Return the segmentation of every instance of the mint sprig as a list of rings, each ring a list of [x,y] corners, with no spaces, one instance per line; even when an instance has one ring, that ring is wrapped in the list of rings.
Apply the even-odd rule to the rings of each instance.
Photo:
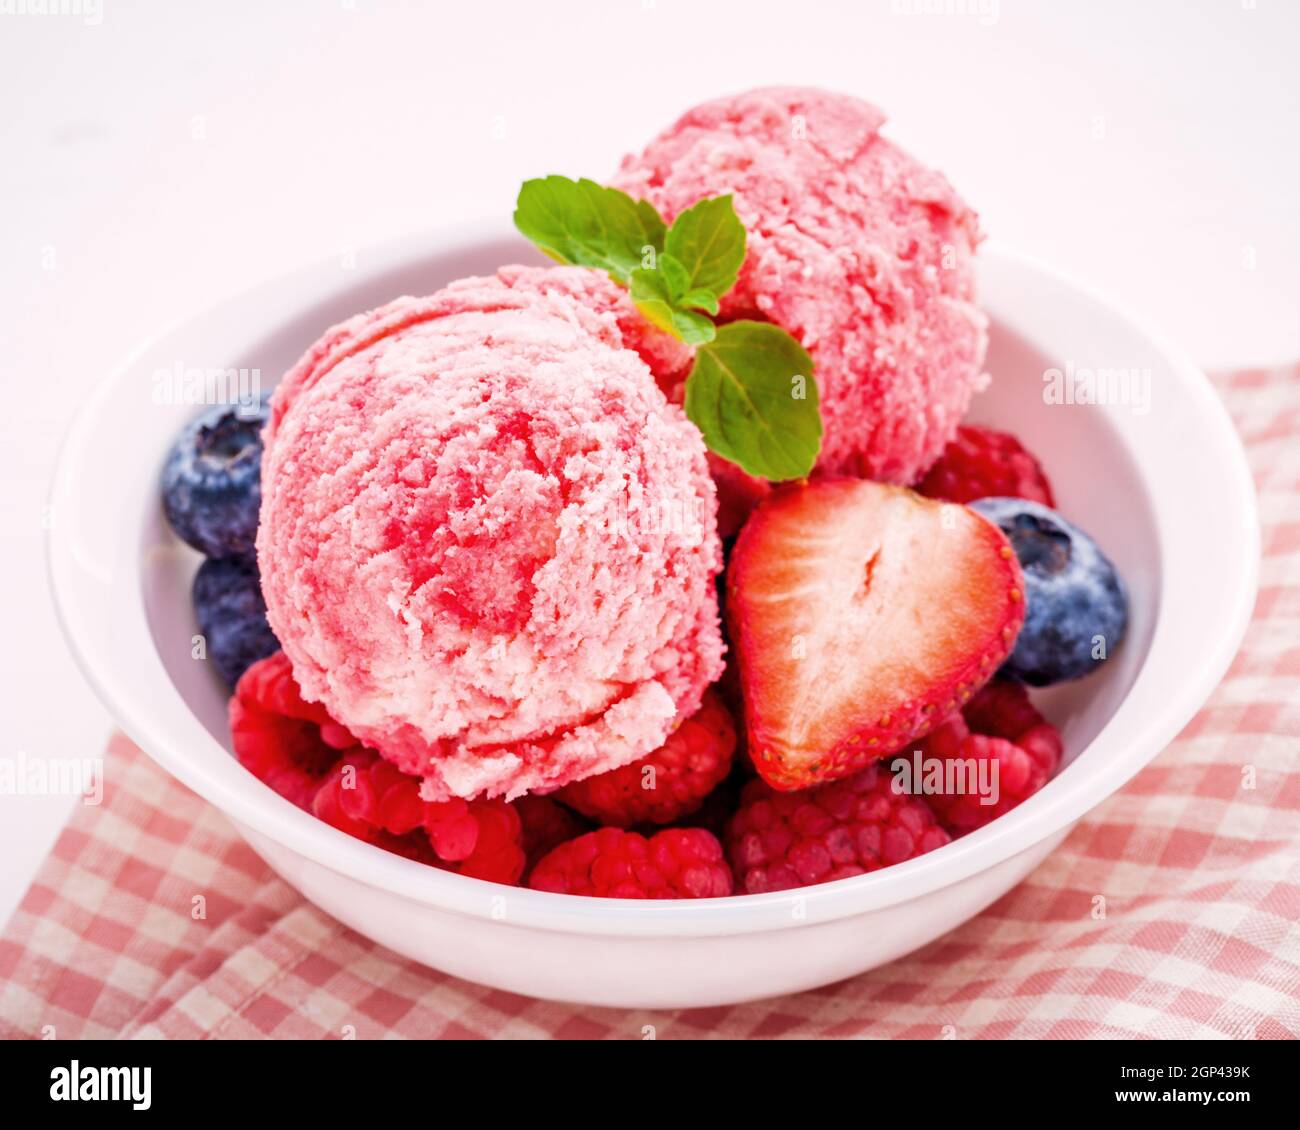
[[[810,472],[820,448],[822,427],[810,356],[792,336],[770,323],[740,320],[718,327],[715,340],[699,348],[686,384],[685,411],[702,433],[709,448],[755,476],[777,481],[804,477]]]
[[[681,303],[680,295],[675,296],[671,284],[661,269],[637,269],[632,273],[630,295],[642,314],[654,324],[689,344],[697,345],[711,341],[715,337],[716,329],[711,319]],[[717,311],[717,303],[715,298],[712,313]]]
[[[672,286],[676,297],[682,305],[695,306],[716,314],[718,300],[734,286],[745,256],[746,232],[734,210],[732,195],[702,199],[680,214],[666,233],[663,253],[659,257],[659,267]]]
[[[629,290],[633,302],[650,322],[697,349],[686,385],[685,410],[711,450],[757,476],[776,481],[804,477],[811,471],[820,447],[822,429],[810,356],[793,337],[773,324],[749,321],[715,325],[721,299],[735,284],[746,253],[746,235],[729,195],[701,199],[667,226],[650,203],[586,179],[575,180],[555,175],[524,182],[513,217],[517,228],[550,257],[561,262],[601,269]]]
[[[644,315],[660,328],[693,346],[712,340],[715,328],[711,320],[696,311],[716,315],[720,299],[734,284],[745,254],[745,233],[729,195],[702,200],[682,213],[668,229],[651,204],[591,181],[553,175],[523,183],[513,218],[518,229],[548,255],[562,262],[605,269],[615,281],[630,288],[632,298]]]
[[[731,195],[703,199],[680,214],[666,232],[663,245],[652,267],[643,267],[633,272],[630,290],[634,302],[649,320],[689,344],[698,345],[712,341],[717,331],[712,321],[699,312],[717,315],[721,297],[734,286],[745,255],[746,239],[744,228],[734,210]]]
[[[517,229],[549,256],[561,262],[604,269],[620,284],[627,286],[632,272],[648,260],[652,262],[664,245],[666,226],[650,203],[632,200],[627,194],[584,178],[576,181],[558,175],[526,181],[520,191],[514,218]]]

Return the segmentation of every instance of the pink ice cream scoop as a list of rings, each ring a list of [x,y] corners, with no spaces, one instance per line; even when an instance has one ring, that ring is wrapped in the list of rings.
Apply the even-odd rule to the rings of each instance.
[[[649,363],[663,373],[689,359],[678,345],[643,323],[622,292],[599,271],[515,267],[490,278],[464,279],[427,298],[405,298],[328,331],[277,389],[264,457],[258,555],[268,614],[304,694],[405,771],[424,776],[427,799],[540,792],[637,759],[661,745],[678,720],[698,709],[704,689],[722,673],[722,651],[714,579],[721,566],[715,495],[700,434],[658,389]]]
[[[639,153],[625,158],[614,183],[654,204],[668,221],[701,197],[730,193],[748,234],[747,255],[737,285],[722,302],[723,318],[756,318],[776,323],[797,337],[812,355],[825,429],[818,471],[910,484],[936,459],[953,434],[982,378],[987,322],[975,306],[972,253],[979,237],[977,220],[942,175],[923,166],[878,133],[885,117],[875,107],[854,98],[810,89],[768,87],[693,108]],[[732,481],[739,472],[721,468]]]

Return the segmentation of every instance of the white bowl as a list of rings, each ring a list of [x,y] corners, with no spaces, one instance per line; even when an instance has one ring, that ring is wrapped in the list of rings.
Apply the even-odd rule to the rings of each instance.
[[[223,691],[206,663],[191,658],[190,582],[199,559],[165,526],[156,489],[161,460],[194,406],[155,402],[155,373],[175,368],[258,367],[270,384],[327,325],[403,293],[426,294],[455,278],[534,256],[515,235],[495,227],[416,237],[360,254],[357,264],[319,264],[230,299],[142,345],[97,388],[70,431],[55,477],[49,548],[53,589],[67,638],[89,680],[130,736],[166,769],[229,816],[257,853],[307,897],[359,932],[415,960],[470,980],[533,996],[616,1006],[669,1007],[723,1004],[811,988],[870,969],[936,938],[987,906],[1031,872],[1083,815],[1126,782],[1176,735],[1217,683],[1237,648],[1253,604],[1258,550],[1253,487],[1235,431],[1204,376],[1188,361],[1096,295],[1025,258],[989,246],[980,255],[981,298],[992,319],[991,388],[978,398],[973,417],[1012,429],[1043,457],[1063,511],[1095,535],[1126,576],[1133,601],[1129,639],[1097,675],[1042,696],[1046,711],[1063,730],[1069,764],[1042,792],[986,828],[911,862],[866,876],[780,894],[654,903],[575,898],[497,886],[428,868],[352,839],[283,801],[231,757]],[[1151,370],[1151,407],[1145,415],[1121,405],[1046,405],[1043,372],[1068,365]]]

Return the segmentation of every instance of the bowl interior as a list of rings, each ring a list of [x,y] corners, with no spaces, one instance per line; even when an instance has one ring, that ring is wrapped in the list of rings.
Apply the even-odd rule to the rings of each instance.
[[[1067,763],[1080,755],[1114,715],[1141,668],[1150,645],[1160,597],[1161,566],[1156,526],[1143,478],[1107,413],[1095,406],[1077,405],[1066,411],[1044,402],[1042,373],[1056,363],[1051,355],[1000,319],[995,311],[991,317],[989,362],[993,382],[973,403],[971,419],[1012,431],[1041,456],[1056,491],[1061,510],[1093,535],[1121,570],[1130,587],[1132,613],[1128,638],[1109,663],[1089,678],[1039,695],[1042,708],[1063,731]],[[355,275],[340,271],[335,288],[235,354],[210,360],[213,365],[261,371],[263,387],[270,387],[327,326],[403,294],[426,294],[465,274],[487,273],[504,263],[535,257],[517,241],[503,240],[396,264],[390,269]],[[193,651],[198,630],[188,592],[201,557],[178,540],[164,522],[156,494],[145,491],[139,501],[143,514],[139,576],[150,635],[169,678],[189,709],[216,741],[229,750],[225,689],[208,664],[194,661]],[[183,405],[169,405],[176,429],[197,409]],[[157,465],[161,464],[169,432],[157,432]]]
[[[1248,620],[1255,589],[1259,542],[1252,487],[1241,447],[1220,403],[1196,367],[1108,302],[1033,261],[990,245],[979,257],[981,300],[992,321],[991,386],[973,404],[972,418],[1018,433],[1046,464],[1064,512],[1093,533],[1127,577],[1133,604],[1128,640],[1096,676],[1040,696],[1047,712],[1063,729],[1070,763],[1051,784],[1013,812],[933,853],[868,875],[800,890],[798,900],[812,918],[837,918],[913,901],[1005,863],[1061,832],[1135,773],[1187,722],[1227,667]],[[452,279],[534,256],[512,232],[485,226],[423,234],[368,250],[356,262],[316,264],[233,297],[144,343],[94,390],[69,431],[55,475],[48,540],[51,582],[63,631],[81,668],[128,734],[162,766],[245,828],[336,874],[421,904],[476,917],[492,917],[500,888],[414,863],[352,839],[290,805],[251,777],[230,757],[224,689],[194,653],[197,628],[188,592],[199,558],[169,533],[157,498],[159,470],[173,437],[199,407],[167,393],[166,375],[178,368],[256,369],[269,386],[329,324],[403,293],[428,293]],[[675,937],[769,931],[796,926],[786,893],[691,902],[617,905],[518,889],[510,897],[516,924],[605,935]],[[1149,412],[1114,404],[1050,404],[1044,395],[1044,371],[1074,364],[1136,366],[1151,376]]]

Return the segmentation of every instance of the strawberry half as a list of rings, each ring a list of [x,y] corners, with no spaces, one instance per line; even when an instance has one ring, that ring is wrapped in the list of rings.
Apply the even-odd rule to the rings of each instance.
[[[749,752],[761,776],[777,789],[796,790],[839,778],[902,748],[950,715],[990,678],[1012,648],[1024,616],[1023,580],[1016,556],[998,528],[964,506],[926,499],[907,489],[861,480],[831,480],[783,487],[758,506],[737,539],[727,573],[727,610],[739,668]]]

